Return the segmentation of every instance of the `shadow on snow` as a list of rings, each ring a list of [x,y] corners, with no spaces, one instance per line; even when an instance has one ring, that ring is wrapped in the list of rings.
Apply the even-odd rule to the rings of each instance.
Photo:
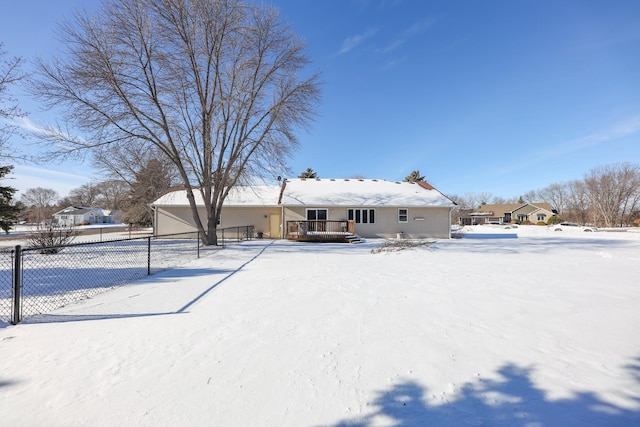
[[[202,299],[212,291],[237,273],[260,256],[273,243],[269,243],[261,248],[257,253],[237,268],[232,270],[220,270],[204,268],[193,269],[191,268],[182,268],[170,270],[160,277],[154,277],[154,281],[158,282],[172,278],[181,277],[191,277],[198,275],[225,274],[224,276],[192,299],[187,303],[174,311],[147,313],[111,314],[95,314],[91,315],[73,314],[44,314],[36,315],[25,320],[23,323],[55,323],[113,319],[147,317],[181,314],[186,313],[188,309]],[[248,249],[242,247],[241,251],[247,251]]]
[[[422,425],[437,426],[491,426],[495,425],[544,427],[555,426],[640,426],[640,398],[637,393],[633,396],[627,396],[635,405],[636,409],[621,407],[606,401],[593,392],[577,392],[570,398],[552,399],[546,396],[544,391],[536,387],[532,380],[533,369],[519,367],[514,364],[506,364],[498,370],[500,380],[479,380],[475,384],[467,383],[449,393],[432,394],[423,386],[413,381],[407,381],[394,385],[391,389],[379,392],[372,404],[376,409],[373,414],[357,419],[340,421],[335,427],[367,427],[381,424],[405,427]],[[640,384],[640,358],[636,358],[627,368]]]

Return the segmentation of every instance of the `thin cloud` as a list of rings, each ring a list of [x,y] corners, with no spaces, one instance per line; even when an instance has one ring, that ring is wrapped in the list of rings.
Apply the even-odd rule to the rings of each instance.
[[[418,36],[428,30],[432,26],[435,20],[432,16],[414,23],[405,29],[395,40],[390,43],[385,47],[377,50],[382,53],[386,53],[394,51],[398,49],[403,45],[409,40],[414,37]]]
[[[16,166],[25,173],[24,174],[53,177],[57,179],[80,180],[88,180],[92,178],[86,174],[82,174],[52,169],[51,167],[46,167],[23,165]],[[74,167],[78,167],[76,164]]]
[[[562,151],[567,152],[572,152],[584,148],[596,146],[608,142],[617,140],[640,132],[640,116],[636,116],[620,122],[610,128],[603,131],[590,134],[570,141],[565,144]]]
[[[349,37],[343,41],[342,46],[338,54],[343,54],[348,52],[356,48],[369,39],[375,35],[377,31],[373,29],[369,29],[365,32],[354,36]]]
[[[626,137],[640,133],[640,115],[625,119],[602,131],[589,134],[560,144],[549,149],[539,151],[518,159],[513,159],[491,167],[489,176],[504,176],[512,174],[527,168],[544,162],[551,158],[561,157],[571,153],[590,148],[622,139]]]
[[[12,120],[12,121],[14,125],[19,127],[24,130],[31,132],[40,133],[38,132],[42,132],[45,130],[43,128],[37,125],[28,118],[26,117],[20,117]]]
[[[408,56],[406,55],[400,58],[395,58],[387,62],[382,68],[383,70],[387,70],[393,68],[394,68],[406,60]]]
[[[431,17],[427,17],[427,18],[420,21],[416,22],[406,29],[403,33],[405,37],[411,37],[425,32],[435,23],[435,18]]]
[[[377,52],[383,53],[387,53],[392,52],[400,48],[406,41],[406,39],[402,38],[403,39],[399,39],[395,40],[389,44],[385,47],[377,50]]]

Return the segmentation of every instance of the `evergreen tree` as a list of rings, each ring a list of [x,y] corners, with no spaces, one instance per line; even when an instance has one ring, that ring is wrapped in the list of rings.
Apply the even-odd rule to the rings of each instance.
[[[406,182],[420,182],[424,181],[424,176],[421,176],[419,170],[415,170],[411,172],[411,174],[404,178],[405,183]]]
[[[13,196],[17,190],[14,188],[7,186],[0,186],[0,228],[7,234],[12,226],[15,222],[20,211],[20,209],[12,202]],[[13,169],[13,166],[0,167],[0,180]]]
[[[311,168],[308,168],[297,177],[299,178],[318,178],[318,176],[316,172]]]

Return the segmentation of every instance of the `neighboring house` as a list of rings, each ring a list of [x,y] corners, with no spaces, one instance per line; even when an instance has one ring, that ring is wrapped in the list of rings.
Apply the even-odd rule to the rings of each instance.
[[[82,207],[74,206],[70,206],[54,214],[53,219],[54,224],[67,227],[81,225],[98,224],[111,222],[111,217],[107,215],[99,208]]]
[[[499,222],[510,223],[515,222],[522,223],[527,221],[535,224],[539,222],[547,223],[548,219],[557,214],[548,203],[514,203],[508,204],[483,205],[479,208],[461,217],[459,221],[461,225],[471,225],[484,224],[490,222]]]
[[[223,228],[247,225],[254,225],[256,232],[271,238],[291,238],[293,233],[329,231],[329,227],[335,225],[345,232],[352,232],[362,237],[397,237],[399,233],[408,238],[450,238],[451,211],[456,204],[426,182],[413,183],[368,179],[285,179],[281,186],[239,186],[232,189],[223,205],[219,227]],[[165,194],[153,203],[155,231],[157,235],[194,231],[194,223],[184,189]],[[203,206],[200,196],[196,191],[196,206]],[[204,219],[204,208],[200,208],[200,216]]]

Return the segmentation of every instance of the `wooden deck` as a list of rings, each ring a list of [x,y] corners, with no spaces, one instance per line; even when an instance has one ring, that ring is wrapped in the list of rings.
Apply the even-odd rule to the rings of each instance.
[[[287,239],[291,240],[313,242],[350,242],[355,232],[354,221],[304,220],[306,221],[287,221]]]

